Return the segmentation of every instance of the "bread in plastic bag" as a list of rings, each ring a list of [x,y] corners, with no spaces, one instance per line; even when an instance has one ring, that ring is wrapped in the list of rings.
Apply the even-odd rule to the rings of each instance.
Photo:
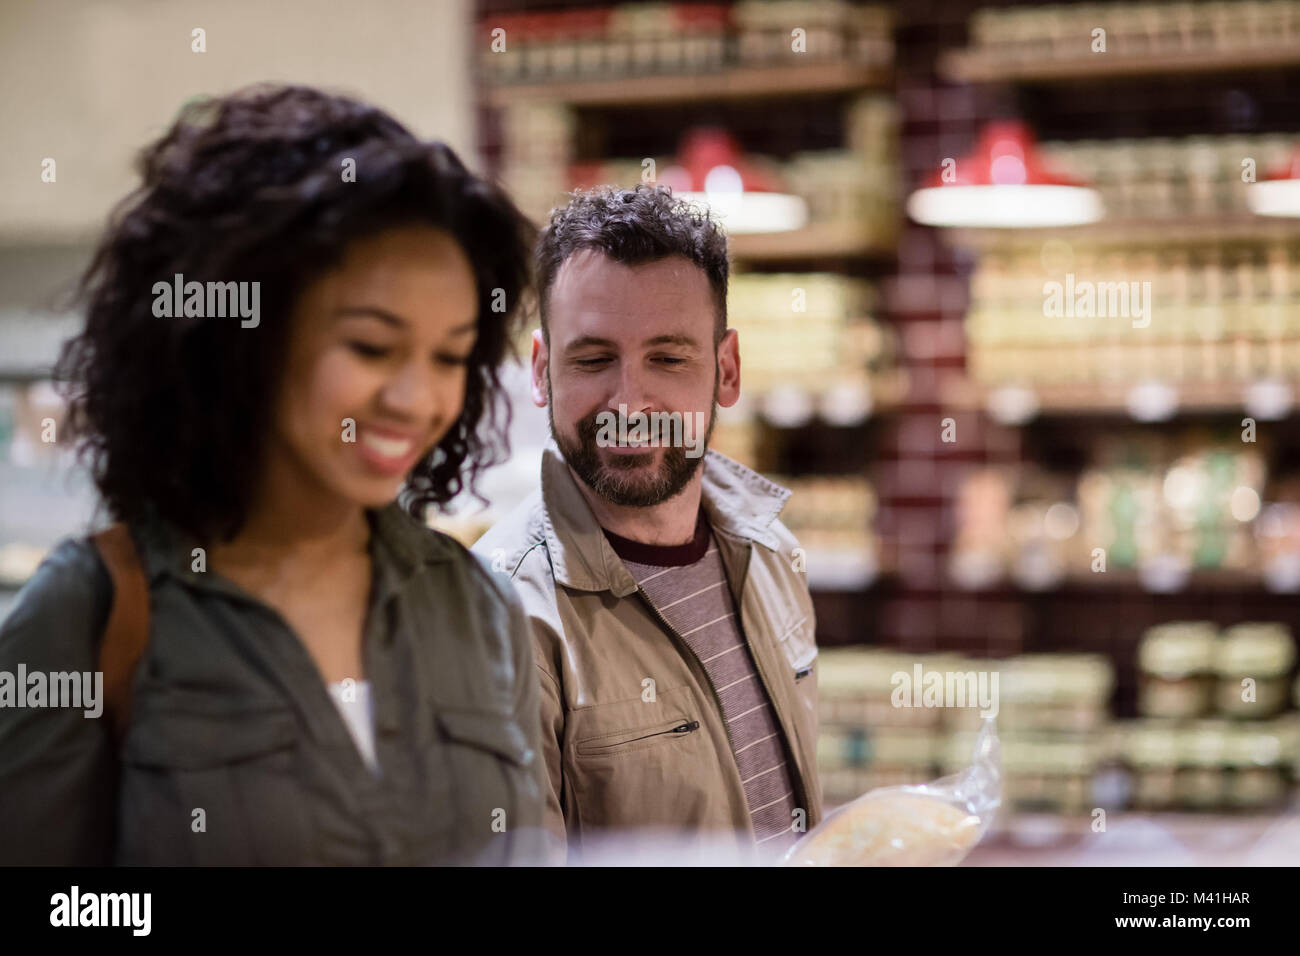
[[[977,736],[971,765],[960,772],[919,786],[884,787],[871,790],[831,813],[788,852],[781,863],[787,866],[951,866],[960,863],[989,828],[1001,801],[1002,779],[1000,744],[994,721],[986,718]]]

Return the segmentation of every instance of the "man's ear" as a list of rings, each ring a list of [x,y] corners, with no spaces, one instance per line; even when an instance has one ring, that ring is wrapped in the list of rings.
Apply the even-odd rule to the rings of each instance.
[[[541,330],[537,329],[532,332],[531,365],[531,396],[534,403],[537,407],[545,407],[548,403],[547,385],[548,363],[549,356],[548,348]]]
[[[727,330],[717,348],[718,384],[718,404],[722,407],[733,407],[740,398],[740,359],[738,331],[733,328]]]

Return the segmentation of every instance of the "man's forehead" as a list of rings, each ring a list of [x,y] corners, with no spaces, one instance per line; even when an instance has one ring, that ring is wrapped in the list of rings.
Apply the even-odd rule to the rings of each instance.
[[[707,276],[702,269],[680,254],[642,263],[630,264],[616,261],[599,249],[585,248],[575,252],[566,259],[558,271],[551,292],[552,300],[558,295],[566,300],[625,299],[629,293],[635,293],[638,299],[646,302],[679,304],[688,299],[709,296],[710,288]]]
[[[685,257],[674,256],[635,265],[616,262],[597,249],[582,249],[572,255],[564,262],[548,297],[551,333],[567,344],[586,339],[616,340],[626,346],[665,336],[702,341],[712,335],[715,307],[707,275]]]

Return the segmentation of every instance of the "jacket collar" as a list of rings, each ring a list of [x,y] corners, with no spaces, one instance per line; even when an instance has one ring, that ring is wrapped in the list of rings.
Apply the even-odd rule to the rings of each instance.
[[[636,582],[610,545],[561,454],[552,441],[543,452],[541,468],[542,532],[546,541],[556,582],[575,589],[593,591],[611,590],[619,598],[637,591]],[[719,453],[709,449],[703,463],[702,504],[713,530],[776,550],[780,543],[771,527],[792,492]]]

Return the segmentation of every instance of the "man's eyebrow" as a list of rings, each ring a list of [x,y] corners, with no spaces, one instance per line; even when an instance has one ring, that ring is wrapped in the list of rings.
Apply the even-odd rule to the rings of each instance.
[[[617,344],[612,340],[590,335],[583,335],[566,344],[565,351],[572,351],[588,347],[601,347],[616,348]]]
[[[653,337],[644,342],[645,346],[666,345],[678,345],[690,347],[697,347],[697,343],[694,338],[688,335],[677,333],[679,334],[666,334]]]
[[[650,347],[661,345],[677,345],[689,347],[698,347],[696,340],[689,335],[678,333],[674,334],[665,334],[649,338],[643,342],[643,346]],[[619,344],[612,340],[590,335],[586,335],[576,338],[565,346],[565,350],[576,350],[587,347],[598,347],[617,348]]]

